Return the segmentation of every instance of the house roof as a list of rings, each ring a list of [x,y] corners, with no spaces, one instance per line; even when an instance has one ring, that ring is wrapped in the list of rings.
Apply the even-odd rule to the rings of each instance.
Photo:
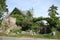
[[[2,19],[7,18],[11,15],[13,14],[11,13],[18,11],[20,14],[25,15],[26,15],[27,11],[22,11],[15,7],[12,12],[7,14],[7,15]]]

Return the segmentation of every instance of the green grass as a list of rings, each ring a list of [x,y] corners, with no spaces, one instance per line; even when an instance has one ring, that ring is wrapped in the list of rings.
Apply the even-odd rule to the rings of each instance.
[[[18,34],[14,35],[10,34],[7,36],[14,37],[34,37],[32,35],[28,34]]]
[[[54,36],[52,36],[50,32],[50,34],[38,34],[34,35],[28,34],[18,34],[14,35],[10,34],[6,35],[5,33],[0,33],[0,36],[4,36],[15,37],[28,37],[39,38],[43,38],[54,39],[60,39],[60,32],[56,31],[56,35]]]
[[[29,37],[40,38],[50,38],[52,36],[49,34],[38,34],[34,35],[26,34],[18,34],[14,35],[9,35],[7,36],[14,37]]]
[[[56,31],[56,35],[54,36],[51,37],[55,39],[60,39],[60,32]]]
[[[50,32],[50,34],[38,34],[34,35],[26,34],[20,34],[12,35],[8,35],[11,37],[28,37],[39,38],[43,38],[54,39],[60,39],[60,32],[56,31],[56,35],[54,36],[52,36]]]

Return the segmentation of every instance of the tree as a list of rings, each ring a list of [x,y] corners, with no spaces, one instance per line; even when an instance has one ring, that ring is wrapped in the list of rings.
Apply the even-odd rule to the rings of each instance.
[[[23,22],[22,25],[22,29],[23,31],[30,30],[32,25],[32,22],[28,19],[25,18],[22,22]]]
[[[29,9],[31,10],[27,10],[26,16],[26,20],[27,19],[32,22],[33,18],[33,9]]]
[[[7,7],[6,9],[7,6],[6,3],[6,0],[0,0],[0,9],[2,12],[6,12]]]
[[[48,11],[50,13],[48,15],[52,18],[56,17],[57,14],[58,16],[57,10],[56,12],[57,8],[57,7],[53,5],[52,5]]]
[[[5,12],[7,12],[7,9],[6,0],[0,0],[0,19],[2,17]]]
[[[56,27],[56,26],[59,22],[59,17],[55,16],[58,15],[57,11],[57,7],[53,5],[49,8],[48,12],[50,13],[48,13],[49,17],[43,18],[45,17],[34,18],[33,21],[34,22],[45,20],[47,21],[47,25],[50,31],[51,31],[52,27]],[[43,23],[42,27],[44,25]],[[47,32],[48,32],[48,31],[47,30]]]
[[[28,10],[26,14],[26,16],[23,21],[22,25],[22,29],[23,31],[30,30],[32,25],[32,22],[33,18],[32,20],[33,16],[30,10]]]
[[[6,0],[0,0],[0,19],[1,21],[0,22],[2,22],[2,20],[1,19],[4,13],[6,12],[6,9],[7,9],[6,7],[8,6],[6,5]],[[1,23],[0,23],[1,24]]]
[[[57,11],[57,7],[53,5],[52,5],[48,11],[50,13],[48,15],[51,17],[46,20],[49,22],[50,26],[55,27],[56,27],[57,23],[59,19],[60,18],[55,15],[58,15]]]
[[[32,17],[32,13],[28,10],[26,16],[30,18]]]

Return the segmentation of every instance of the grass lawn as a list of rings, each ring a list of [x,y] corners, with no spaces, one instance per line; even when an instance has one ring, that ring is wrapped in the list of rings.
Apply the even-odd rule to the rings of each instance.
[[[4,33],[0,33],[0,36],[4,36],[15,37],[30,37],[39,38],[43,38],[54,39],[60,39],[60,32],[56,31],[56,35],[54,36],[52,36],[50,32],[50,34],[38,34],[34,35],[26,34],[15,34],[17,35],[8,34],[8,35]]]

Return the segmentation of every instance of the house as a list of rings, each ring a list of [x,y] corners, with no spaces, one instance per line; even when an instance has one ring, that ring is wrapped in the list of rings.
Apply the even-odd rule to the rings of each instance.
[[[17,14],[20,16],[20,15],[25,16],[26,16],[27,11],[21,11],[17,8],[13,8],[15,9],[10,13],[6,15],[3,19],[2,24],[2,26],[7,26],[8,27],[7,31],[9,34],[10,30],[11,30],[15,27],[17,27],[16,23],[16,19],[19,17],[16,15]],[[15,14],[16,16],[15,18]]]
[[[7,27],[11,27],[15,25],[16,25],[16,17],[13,17],[17,14],[25,16],[27,12],[28,11],[24,12],[26,11],[21,11],[17,8],[14,8],[14,9],[11,13],[7,14],[8,15],[3,18],[3,23],[2,24],[4,24],[4,23],[10,25],[10,26]]]

